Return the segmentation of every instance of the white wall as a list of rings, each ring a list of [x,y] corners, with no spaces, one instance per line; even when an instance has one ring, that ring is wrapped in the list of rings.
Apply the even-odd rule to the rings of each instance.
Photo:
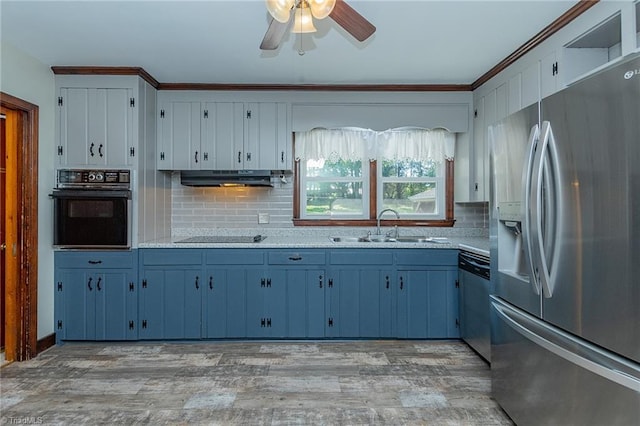
[[[48,66],[27,55],[2,40],[0,59],[0,91],[39,106],[39,119],[38,200],[38,322],[37,338],[40,339],[54,332],[54,274],[52,242],[53,233],[52,226],[52,203],[48,196],[54,186],[55,118],[55,107],[54,100],[55,94],[54,75]]]

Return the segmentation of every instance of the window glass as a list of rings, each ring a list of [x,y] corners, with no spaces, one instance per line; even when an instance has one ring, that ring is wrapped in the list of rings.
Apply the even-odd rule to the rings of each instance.
[[[365,200],[369,198],[365,196],[362,161],[356,161],[339,159],[334,161],[326,160],[307,160],[303,166],[303,185],[304,195],[301,199],[303,216],[309,218],[330,218],[334,217],[349,218],[362,218],[368,213],[365,209]]]
[[[444,198],[441,171],[442,167],[438,163],[431,161],[399,160],[383,160],[378,163],[382,165],[380,176],[380,190],[378,198],[379,210],[391,208],[397,211],[401,217],[423,218],[440,217]]]

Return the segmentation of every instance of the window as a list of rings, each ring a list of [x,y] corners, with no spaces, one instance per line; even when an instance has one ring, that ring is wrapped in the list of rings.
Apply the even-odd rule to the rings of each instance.
[[[294,224],[299,225],[371,225],[381,210],[388,208],[398,211],[402,225],[453,226],[452,163],[455,135],[444,130],[406,129],[396,129],[384,132],[359,129],[341,129],[335,130],[315,129],[309,132],[296,133],[296,180],[294,200]]]

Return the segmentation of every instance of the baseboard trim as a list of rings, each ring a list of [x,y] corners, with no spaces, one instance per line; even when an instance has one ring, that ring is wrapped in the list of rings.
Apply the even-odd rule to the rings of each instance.
[[[37,341],[36,350],[36,355],[55,345],[56,341],[56,337],[55,333],[51,333],[53,334],[48,335]]]

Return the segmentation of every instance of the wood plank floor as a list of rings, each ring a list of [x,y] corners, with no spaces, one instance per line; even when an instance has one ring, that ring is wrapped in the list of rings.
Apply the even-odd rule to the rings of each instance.
[[[52,348],[30,361],[10,364],[1,369],[0,424],[97,425],[161,424],[278,425],[302,424],[349,425],[506,425],[513,424],[490,396],[490,373],[488,365],[463,343],[456,341],[337,341],[291,342],[273,342],[69,343]]]

